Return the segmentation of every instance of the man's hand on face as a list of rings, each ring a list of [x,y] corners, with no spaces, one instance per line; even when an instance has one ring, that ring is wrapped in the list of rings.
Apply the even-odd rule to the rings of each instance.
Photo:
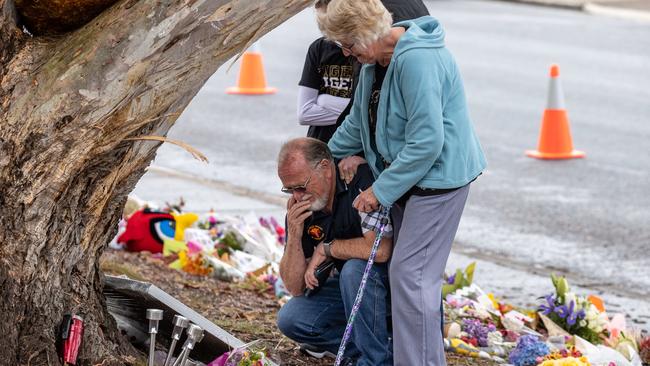
[[[312,289],[318,287],[318,281],[314,274],[316,268],[327,259],[324,249],[322,241],[315,249],[313,254],[308,264],[304,275],[306,287]]]
[[[290,197],[287,204],[287,224],[288,228],[287,229],[289,235],[299,238],[301,238],[304,227],[304,221],[313,213],[309,210],[310,204],[308,200],[297,202],[294,197]]]

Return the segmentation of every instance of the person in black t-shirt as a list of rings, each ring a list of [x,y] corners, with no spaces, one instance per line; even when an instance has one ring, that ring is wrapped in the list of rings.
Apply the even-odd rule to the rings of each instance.
[[[360,65],[354,57],[344,55],[341,49],[335,44],[321,37],[311,44],[306,57],[301,79],[299,83],[298,110],[298,119],[300,124],[309,126],[307,136],[316,138],[327,143],[335,131],[349,113],[354,97]],[[392,15],[394,22],[417,18],[430,14],[422,0],[381,0]],[[344,159],[338,164],[345,181],[349,183],[356,171],[357,166],[366,162],[361,152],[359,156],[355,156]],[[315,3],[316,10],[324,10],[330,0],[320,0]]]
[[[330,139],[337,127],[336,121],[349,102],[352,94],[353,72],[353,58],[344,56],[340,49],[322,37],[313,42],[310,46],[304,64],[302,76],[299,83],[298,110],[298,119],[300,124],[309,126],[308,136],[326,142]]]
[[[338,175],[336,165],[325,143],[312,138],[298,138],[288,142],[281,149],[278,160],[278,175],[283,184],[283,192],[291,194],[287,207],[287,242],[280,266],[280,275],[288,291],[294,296],[278,313],[278,327],[288,337],[301,344],[302,349],[313,355],[336,354],[377,232],[380,225],[379,211],[362,214],[351,206],[360,192],[373,184],[372,173],[367,165],[360,166],[354,180],[349,184],[345,184]],[[358,365],[392,365],[392,351],[390,345],[387,319],[389,311],[387,264],[392,248],[392,227],[388,221],[383,232],[381,241],[352,333],[351,342],[346,351],[346,357],[358,360]],[[302,296],[305,289],[313,289],[320,284],[313,273],[317,266],[327,261],[334,261],[338,272],[326,279],[312,296]]]

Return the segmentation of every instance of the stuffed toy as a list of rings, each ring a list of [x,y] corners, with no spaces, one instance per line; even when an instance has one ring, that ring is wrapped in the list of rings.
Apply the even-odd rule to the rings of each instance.
[[[172,214],[176,223],[174,239],[178,241],[184,241],[184,235],[185,229],[191,227],[199,218],[198,214],[192,213],[178,213],[172,212]]]
[[[163,244],[165,239],[173,239],[175,235],[175,219],[171,214],[153,211],[147,208],[137,211],[127,220],[126,231],[118,237],[118,242],[125,245],[126,249],[133,252],[148,251],[152,253],[161,253],[163,249]]]

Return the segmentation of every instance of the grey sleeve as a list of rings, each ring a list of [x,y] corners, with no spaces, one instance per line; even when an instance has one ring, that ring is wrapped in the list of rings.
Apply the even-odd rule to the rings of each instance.
[[[301,125],[324,126],[335,124],[342,110],[347,106],[349,99],[345,98],[337,97],[325,94],[317,95],[319,90],[303,86],[298,86],[298,93],[297,109],[298,113],[298,120]]]

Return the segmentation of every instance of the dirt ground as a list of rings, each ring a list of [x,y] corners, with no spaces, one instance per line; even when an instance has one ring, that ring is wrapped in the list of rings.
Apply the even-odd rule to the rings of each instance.
[[[303,355],[299,350],[297,344],[281,334],[275,324],[275,317],[280,305],[273,292],[254,282],[235,284],[224,282],[209,276],[195,276],[168,268],[163,261],[148,254],[137,254],[111,250],[107,250],[101,259],[101,268],[105,273],[117,275],[126,275],[134,279],[151,282],[244,342],[259,340],[270,358],[280,365],[333,365],[333,359],[320,360]],[[492,366],[494,362],[447,353],[448,365],[453,366],[467,365]]]

